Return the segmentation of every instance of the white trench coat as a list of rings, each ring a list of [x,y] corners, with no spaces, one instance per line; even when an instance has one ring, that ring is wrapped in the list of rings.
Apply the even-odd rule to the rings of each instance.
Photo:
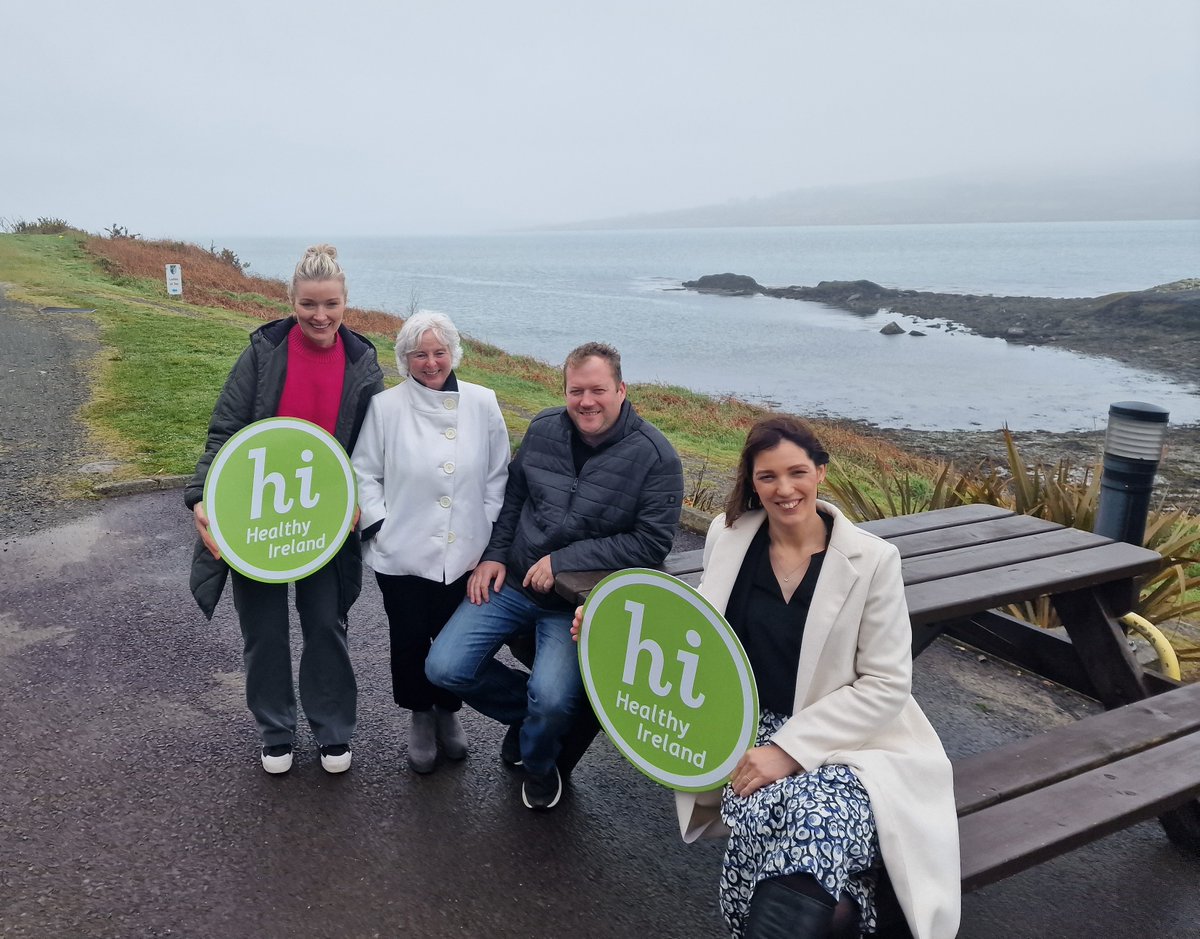
[[[893,546],[853,525],[835,506],[820,501],[819,508],[835,520],[806,623],[797,672],[793,715],[771,739],[807,769],[839,763],[852,768],[868,792],[876,820],[882,857],[914,939],[950,939],[958,933],[961,894],[958,832],[951,765],[933,728],[911,695],[911,634],[898,553]],[[701,593],[723,614],[745,555],[766,514],[760,510],[748,512],[726,529],[723,515],[712,522],[706,542]],[[719,814],[720,789],[705,793],[675,793],[681,831],[685,841],[727,833]]]

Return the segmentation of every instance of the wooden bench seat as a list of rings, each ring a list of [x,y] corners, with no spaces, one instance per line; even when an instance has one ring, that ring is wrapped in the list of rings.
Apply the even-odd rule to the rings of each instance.
[[[1053,729],[1024,741],[955,761],[955,787],[960,826],[964,892],[982,887],[1143,820],[1168,815],[1176,824],[1163,823],[1172,842],[1200,852],[1200,816],[1191,805],[1191,817],[1167,814],[1200,797],[1200,685],[1190,685]]]
[[[1142,821],[1158,817],[1173,843],[1200,854],[1200,813],[1194,800],[1200,795],[1200,685],[1190,685],[1053,729],[1021,741],[954,761],[956,803],[959,820],[963,893],[984,887]],[[885,883],[878,892],[879,939],[912,939],[890,885]]]

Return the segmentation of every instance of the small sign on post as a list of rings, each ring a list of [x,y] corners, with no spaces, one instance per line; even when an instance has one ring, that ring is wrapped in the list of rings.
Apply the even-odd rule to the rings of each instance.
[[[181,296],[183,292],[182,281],[182,272],[181,265],[177,264],[168,264],[165,266],[167,291],[170,296]]]

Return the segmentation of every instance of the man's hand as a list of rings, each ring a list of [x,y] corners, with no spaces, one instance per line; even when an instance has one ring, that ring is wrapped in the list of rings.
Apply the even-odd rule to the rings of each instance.
[[[581,630],[583,611],[583,607],[579,606],[575,610],[570,630],[573,641],[578,642]]]
[[[731,778],[731,784],[735,794],[742,797],[748,797],[759,789],[787,776],[796,774],[803,771],[803,767],[784,750],[772,744],[752,748],[745,753],[736,766]]]
[[[548,593],[554,588],[554,575],[550,556],[546,555],[534,564],[527,573],[523,581],[523,586],[530,588],[540,593]]]
[[[219,560],[221,556],[220,550],[210,531],[210,523],[202,501],[196,503],[193,508],[195,526],[203,543],[214,558]]]
[[[472,604],[477,605],[488,602],[493,583],[495,592],[500,592],[506,577],[506,566],[500,562],[492,561],[486,561],[479,564],[472,573],[467,583],[467,597]]]

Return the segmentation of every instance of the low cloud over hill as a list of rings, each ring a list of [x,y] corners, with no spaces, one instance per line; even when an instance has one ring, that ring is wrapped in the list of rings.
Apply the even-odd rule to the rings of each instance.
[[[767,197],[662,212],[638,214],[545,227],[564,230],[939,223],[984,222],[1200,219],[1200,162],[1177,162],[1126,169],[1077,173],[946,176],[866,185],[801,188]]]

